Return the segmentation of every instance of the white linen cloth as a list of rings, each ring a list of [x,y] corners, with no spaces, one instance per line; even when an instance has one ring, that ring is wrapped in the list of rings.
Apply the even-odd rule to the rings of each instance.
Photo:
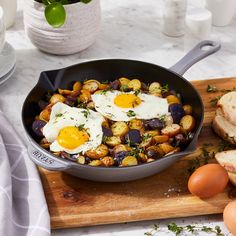
[[[50,219],[41,181],[37,170],[35,166],[28,157],[27,150],[20,138],[1,111],[0,112],[0,236],[46,236],[50,235]]]

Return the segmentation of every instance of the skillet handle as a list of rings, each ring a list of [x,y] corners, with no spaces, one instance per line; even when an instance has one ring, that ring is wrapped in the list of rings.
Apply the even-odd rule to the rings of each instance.
[[[197,62],[206,57],[216,52],[221,48],[221,44],[219,42],[208,40],[204,40],[206,41],[203,41],[198,44],[181,59],[175,64],[171,67],[169,69],[174,72],[180,75],[182,75],[193,65]],[[206,47],[207,46],[209,47],[205,50],[202,48]]]
[[[59,160],[56,160],[56,158],[51,158],[47,155],[40,151],[31,144],[31,145],[28,146],[28,151],[30,159],[35,163],[40,166],[48,170],[59,171],[65,170],[70,168],[70,165],[68,164],[66,164]]]

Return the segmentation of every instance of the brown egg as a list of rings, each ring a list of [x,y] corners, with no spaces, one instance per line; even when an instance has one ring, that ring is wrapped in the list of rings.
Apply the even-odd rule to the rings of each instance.
[[[218,164],[207,164],[197,169],[190,177],[188,183],[188,188],[189,190],[192,194],[204,199],[204,198],[208,198],[212,197],[217,194],[224,191],[225,187],[226,187],[229,180],[228,174],[226,170]]]
[[[236,200],[231,202],[225,207],[223,214],[224,222],[229,231],[233,234],[232,235],[236,236]]]

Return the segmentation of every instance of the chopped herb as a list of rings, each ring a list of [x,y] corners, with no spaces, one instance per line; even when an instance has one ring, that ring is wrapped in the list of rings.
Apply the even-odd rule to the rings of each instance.
[[[126,92],[129,91],[128,85],[123,85],[120,87],[120,91]]]
[[[83,113],[85,118],[88,118],[88,116],[90,113],[88,109],[81,112]]]
[[[221,96],[216,96],[216,97],[210,100],[211,105],[214,106],[216,105],[219,100],[220,100]]]
[[[103,90],[102,89],[101,94],[105,95],[105,94],[112,89],[108,88]]]
[[[72,120],[74,120],[74,118],[72,117],[69,118]]]
[[[164,122],[166,118],[166,115],[163,115],[158,118],[159,120]]]
[[[56,118],[61,117],[64,115],[61,113],[59,113],[55,115]]]
[[[218,226],[213,227],[215,228],[204,226],[198,226],[192,225],[182,226],[178,226],[176,223],[172,222],[167,225],[167,229],[171,232],[175,234],[176,236],[181,235],[189,235],[190,232],[192,236],[193,235],[200,235],[200,232],[202,232],[210,234],[214,234],[217,236],[224,236],[220,227]],[[158,235],[157,232],[161,231],[159,226],[155,224],[149,232],[144,233],[144,235],[149,236],[153,236]]]
[[[111,107],[111,105],[107,105],[107,107]],[[96,108],[99,108],[97,105]]]
[[[219,91],[216,86],[210,85],[208,85],[207,88],[207,92],[209,93],[213,93]]]
[[[228,150],[236,148],[235,147],[235,146],[227,141],[223,140],[221,140],[218,145],[218,150],[217,151],[219,152]]]
[[[135,90],[134,94],[137,96],[141,91],[139,90]]]
[[[81,124],[81,125],[76,126],[80,131],[84,130],[84,128],[85,124]]]
[[[110,137],[103,135],[102,142],[105,143],[110,140]]]
[[[130,117],[136,116],[136,113],[134,111],[130,110],[127,112],[127,116]]]
[[[81,102],[81,100],[78,96],[77,101],[77,103],[80,104]]]
[[[103,79],[102,84],[108,84],[110,82],[108,80],[104,80]]]
[[[167,84],[163,86],[162,85],[161,90],[163,92],[168,92],[169,90],[169,85]]]
[[[153,136],[147,133],[145,135],[144,133],[142,140],[145,141],[152,137]]]

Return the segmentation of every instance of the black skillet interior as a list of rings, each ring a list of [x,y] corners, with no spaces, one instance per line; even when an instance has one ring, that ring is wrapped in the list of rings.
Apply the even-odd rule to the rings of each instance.
[[[173,89],[181,94],[183,99],[183,103],[192,105],[193,109],[193,115],[196,119],[196,128],[195,132],[199,134],[203,118],[203,105],[200,97],[192,85],[181,76],[165,68],[152,64],[139,61],[112,59],[102,60],[86,62],[63,69],[52,71],[41,72],[39,81],[27,97],[23,106],[22,114],[23,124],[31,138],[35,141],[39,141],[33,132],[31,127],[35,117],[39,112],[38,101],[49,91],[55,91],[59,88],[66,89],[71,89],[74,82],[77,81],[83,81],[89,79],[95,79],[99,81],[112,81],[121,77],[126,77],[130,79],[138,79],[146,83],[159,82],[163,85],[168,84],[170,89]]]

